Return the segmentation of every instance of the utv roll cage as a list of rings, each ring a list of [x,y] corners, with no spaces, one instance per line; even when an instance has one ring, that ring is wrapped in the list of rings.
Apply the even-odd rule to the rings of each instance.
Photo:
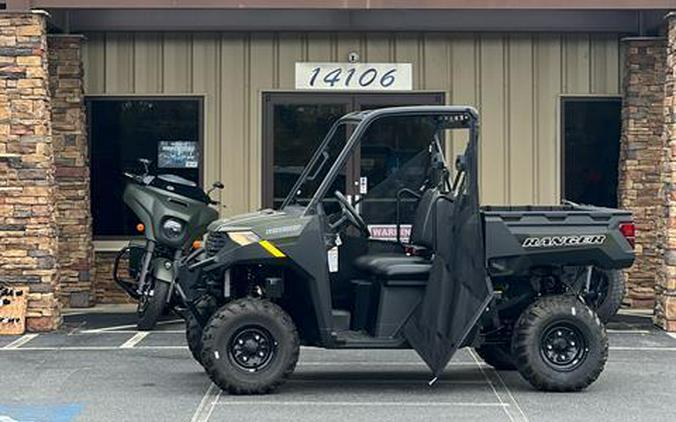
[[[431,117],[437,117],[437,126],[435,130],[435,138],[439,131],[446,129],[469,129],[468,149],[470,145],[478,147],[478,113],[474,108],[466,106],[416,106],[414,107],[405,107],[385,108],[374,110],[358,111],[350,113],[337,120],[326,135],[303,170],[287,196],[281,206],[282,209],[291,204],[300,187],[309,177],[311,171],[318,165],[320,158],[326,160],[326,148],[340,126],[347,124],[352,124],[356,125],[351,132],[340,153],[314,194],[305,209],[304,215],[314,214],[318,203],[323,199],[335,178],[351,154],[352,150],[372,124],[379,119],[393,117],[414,117],[418,116]]]

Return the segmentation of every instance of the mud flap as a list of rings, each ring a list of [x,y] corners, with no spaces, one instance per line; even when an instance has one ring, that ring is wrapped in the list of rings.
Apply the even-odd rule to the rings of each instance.
[[[436,378],[442,373],[446,365],[458,348],[466,344],[468,336],[485,310],[493,295],[493,289],[485,268],[485,254],[482,223],[479,207],[479,197],[477,175],[477,131],[473,130],[463,161],[464,179],[458,188],[454,199],[441,195],[434,206],[436,230],[433,265],[423,299],[404,327],[404,335],[411,345],[428,365]]]

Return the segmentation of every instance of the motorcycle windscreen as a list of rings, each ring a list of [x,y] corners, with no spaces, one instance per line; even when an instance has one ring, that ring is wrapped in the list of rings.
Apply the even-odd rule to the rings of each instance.
[[[484,244],[478,197],[476,143],[470,143],[465,154],[465,161],[468,165],[467,172],[459,194],[453,203],[445,199],[437,200],[437,236],[435,244],[435,255],[426,290],[421,302],[404,327],[404,335],[409,342],[431,369],[435,377],[439,376],[457,349],[462,346],[491,299],[493,290],[484,266]]]

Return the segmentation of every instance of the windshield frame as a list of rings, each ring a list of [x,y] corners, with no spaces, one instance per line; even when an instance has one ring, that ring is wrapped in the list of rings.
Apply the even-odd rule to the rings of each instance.
[[[340,153],[315,191],[310,201],[303,211],[303,215],[313,214],[318,204],[324,197],[340,170],[352,153],[354,147],[372,123],[382,118],[395,116],[399,117],[434,116],[447,117],[448,124],[447,129],[469,129],[470,133],[467,148],[472,144],[478,144],[478,113],[474,108],[467,106],[411,106],[409,107],[396,107],[354,112],[347,114],[336,121],[313,154],[312,158],[304,168],[291,190],[280,207],[281,210],[292,205],[299,189],[306,180],[340,126],[352,124],[356,125],[345,142]],[[474,175],[470,177],[478,177]]]

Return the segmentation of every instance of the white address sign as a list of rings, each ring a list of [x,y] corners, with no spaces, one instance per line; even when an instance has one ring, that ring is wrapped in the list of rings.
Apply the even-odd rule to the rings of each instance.
[[[393,91],[412,90],[412,65],[408,63],[321,63],[297,62],[295,70],[296,89],[303,90],[363,90],[376,91],[389,90]]]

